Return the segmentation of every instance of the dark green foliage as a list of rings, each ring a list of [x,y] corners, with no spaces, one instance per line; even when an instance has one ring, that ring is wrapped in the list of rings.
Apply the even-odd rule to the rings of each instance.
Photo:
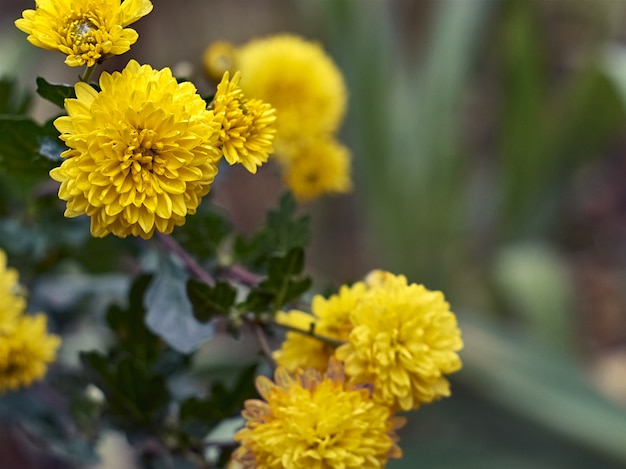
[[[198,259],[214,259],[220,245],[230,233],[232,228],[226,218],[216,211],[214,207],[210,205],[210,194],[200,206],[194,216],[188,217],[184,226],[175,230],[174,236],[179,243],[187,250],[194,253]]]
[[[206,398],[191,397],[181,403],[179,418],[180,430],[190,438],[202,438],[218,425],[222,420],[236,415],[241,409],[245,400],[256,396],[254,380],[256,365],[252,365],[242,370],[232,388],[226,388],[222,383],[217,383],[212,386],[210,396]]]
[[[32,94],[24,92],[22,94],[18,89],[16,81],[10,78],[5,77],[0,80],[0,114],[24,115],[28,110],[32,101]]]
[[[40,96],[61,108],[64,108],[64,101],[68,98],[76,98],[74,87],[72,86],[60,84],[54,84],[47,82],[43,77],[39,77],[36,79],[37,87],[37,92]]]
[[[222,282],[217,282],[215,286],[210,286],[205,283],[190,278],[187,282],[187,295],[192,304],[194,316],[198,320],[205,323],[217,315],[228,315],[229,310],[234,303],[236,296],[236,289],[228,283]]]
[[[265,226],[260,229],[251,240],[246,240],[240,237],[236,239],[234,248],[236,258],[248,261],[254,266],[258,267],[269,260],[270,257],[283,256],[288,253],[291,249],[309,244],[310,236],[309,220],[308,216],[296,214],[297,205],[292,193],[285,193],[281,198],[277,209],[268,212]]]
[[[80,357],[83,367],[96,386],[106,395],[106,415],[121,428],[130,431],[149,434],[155,429],[160,428],[170,396],[166,386],[166,377],[161,374],[151,373],[140,360],[127,354],[120,354],[116,356],[112,354],[104,355],[97,352],[83,352]]]
[[[304,267],[304,250],[300,247],[294,247],[284,256],[272,257],[268,264],[268,275],[259,285],[252,289],[241,309],[249,310],[254,312],[275,311],[297,298],[311,287],[311,278],[301,275]]]

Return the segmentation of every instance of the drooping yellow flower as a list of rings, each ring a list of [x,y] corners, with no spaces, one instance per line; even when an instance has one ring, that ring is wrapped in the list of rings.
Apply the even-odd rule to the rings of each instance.
[[[234,439],[242,445],[234,452],[234,457],[246,468],[267,468],[314,469],[337,468],[383,468],[389,458],[399,458],[402,452],[396,445],[395,430],[403,425],[405,420],[391,417],[389,408],[372,400],[370,390],[366,387],[353,387],[346,384],[342,364],[332,359],[324,376],[312,369],[290,374],[283,368],[278,368],[275,374],[275,383],[264,377],[257,378],[257,389],[264,400],[247,400],[242,414],[246,420],[246,426],[236,434]]]
[[[307,332],[312,332],[319,336],[337,341],[347,341],[352,327],[350,316],[352,310],[365,292],[367,287],[362,281],[350,286],[342,286],[338,294],[325,298],[321,295],[316,295],[311,303],[312,314],[294,310],[287,313],[279,312],[275,318],[278,323]],[[316,338],[294,331],[289,331],[279,349],[272,354],[277,364],[293,373],[299,369],[313,368],[321,372],[327,368],[329,360],[334,354],[335,350],[330,344]]]
[[[155,230],[169,234],[175,226],[184,224],[186,215],[195,213],[202,197],[208,193],[215,176],[220,155],[217,149],[220,123],[190,82],[177,83],[170,69],[156,70],[147,65],[140,66],[134,59],[120,72],[101,74],[99,93],[83,82],[75,86],[77,99],[66,99],[65,104],[68,115],[58,118],[54,123],[69,149],[60,156],[65,158],[61,166],[50,171],[51,177],[60,182],[59,197],[67,202],[66,217],[74,217],[85,214],[91,217],[91,234],[99,238],[111,233],[121,237],[132,235],[150,239]]]
[[[30,35],[26,38],[35,46],[50,50],[57,50],[68,56],[64,62],[70,66],[92,66],[110,56],[123,54],[138,40],[137,31],[126,27],[149,13],[153,7],[149,0],[126,0],[122,3],[118,0],[35,0],[35,10],[24,10],[22,18],[15,21],[16,27]]]
[[[211,106],[222,125],[219,142],[220,148],[229,164],[241,163],[250,173],[256,173],[258,167],[267,161],[269,156],[273,151],[272,143],[276,130],[274,124],[276,119],[275,110],[272,106],[258,99],[247,99],[239,86],[240,75],[238,71],[229,81],[229,72],[225,72],[221,82],[218,86]]]
[[[423,403],[427,403],[450,394],[449,383],[445,376],[460,369],[462,364],[457,353],[463,346],[455,315],[451,311],[441,292],[427,290],[423,285],[407,284],[406,277],[378,271],[368,277],[369,290],[353,310],[350,317],[353,326],[348,342],[337,349],[336,357],[345,362],[346,373],[351,384],[372,383],[374,387],[374,399],[378,402],[389,406],[393,411],[416,409]]]
[[[349,150],[334,139],[326,138],[317,138],[304,141],[292,147],[281,155],[281,160],[284,161],[285,167],[283,176],[286,184],[291,190],[297,199],[301,201],[309,201],[324,194],[335,193],[345,193],[351,190],[352,185],[350,177],[350,155]]]
[[[55,335],[48,334],[46,328],[46,315],[39,314],[34,316],[22,315],[16,320],[16,326],[10,331],[0,331],[0,394],[7,391],[30,385],[34,381],[41,379],[45,375],[48,365],[54,361],[57,349],[60,345],[60,338]]]
[[[6,260],[6,255],[4,251],[0,249],[0,332],[11,329],[15,327],[17,317],[25,311],[26,303],[23,292],[18,283],[18,273],[15,269],[7,267]]]
[[[319,44],[291,34],[283,34],[252,40],[238,49],[235,58],[235,66],[242,74],[241,87],[246,96],[260,99],[271,104],[277,111],[277,145],[315,135],[330,134],[338,129],[346,110],[347,94],[343,76],[336,65]]]

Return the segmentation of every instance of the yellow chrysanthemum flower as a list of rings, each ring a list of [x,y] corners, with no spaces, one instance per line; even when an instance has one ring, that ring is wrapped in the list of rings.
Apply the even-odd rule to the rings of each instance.
[[[216,82],[222,80],[224,73],[237,70],[236,63],[236,49],[233,44],[223,41],[218,41],[211,44],[205,51],[202,58],[204,69],[208,78]]]
[[[225,72],[221,82],[218,86],[211,106],[222,125],[219,142],[220,148],[229,164],[241,163],[249,172],[254,174],[259,166],[266,162],[273,151],[272,142],[276,131],[274,124],[276,119],[275,110],[272,106],[258,99],[246,99],[239,85],[240,75],[238,71],[229,81],[229,73]]]
[[[332,359],[324,376],[312,369],[291,375],[282,367],[275,372],[275,383],[264,377],[257,378],[257,388],[264,400],[247,400],[242,414],[247,421],[245,427],[236,434],[234,439],[242,445],[234,452],[234,457],[246,468],[289,468],[293,469],[354,468],[382,468],[389,458],[399,458],[402,452],[396,445],[395,430],[403,424],[405,420],[391,417],[389,408],[372,400],[370,390],[366,387],[352,387],[346,384],[342,364]]]
[[[38,47],[50,50],[57,50],[67,55],[65,63],[70,66],[93,66],[110,56],[123,54],[138,40],[137,31],[126,27],[149,13],[153,7],[149,0],[126,0],[122,3],[118,0],[36,0],[36,10],[24,10],[22,18],[15,21],[16,27],[28,34],[28,41]]]
[[[65,104],[68,115],[58,118],[54,123],[69,148],[61,156],[67,159],[50,173],[51,177],[60,182],[59,197],[67,201],[66,216],[72,218],[86,213],[91,219],[91,233],[98,238],[111,233],[121,237],[132,235],[150,239],[155,230],[169,234],[175,226],[184,224],[186,215],[195,213],[202,197],[208,193],[215,176],[220,155],[217,149],[220,123],[190,82],[177,83],[170,69],[156,70],[147,65],[140,66],[134,59],[120,72],[102,74],[100,78],[101,93],[84,83],[75,84],[76,99],[66,99]]]
[[[348,149],[335,140],[328,138],[317,138],[301,142],[299,145],[292,146],[288,152],[283,152],[281,160],[285,162],[284,178],[285,182],[299,201],[309,201],[324,194],[333,193],[345,193],[351,190],[352,185],[350,177],[350,154]]]
[[[347,341],[352,327],[350,320],[350,314],[368,287],[362,281],[350,286],[342,286],[338,294],[325,298],[321,295],[316,295],[311,303],[312,314],[294,310],[287,312],[278,312],[275,318],[278,323],[307,332],[312,332],[319,336],[337,341]],[[329,360],[333,355],[335,351],[331,345],[319,339],[294,331],[289,331],[286,335],[280,349],[273,353],[273,357],[279,366],[283,367],[292,373],[299,369],[313,368],[321,372],[327,368]]]
[[[40,314],[34,316],[22,315],[17,319],[15,328],[9,331],[0,331],[0,394],[4,392],[28,385],[44,376],[50,363],[54,361],[57,349],[60,345],[60,337],[48,334],[46,328],[46,315]]]
[[[26,303],[23,292],[18,283],[18,273],[15,269],[7,267],[7,260],[5,252],[0,249],[0,332],[11,329],[15,326],[17,317],[25,311]]]
[[[337,130],[346,111],[347,94],[343,76],[336,65],[319,44],[294,35],[283,34],[250,41],[238,49],[235,58],[235,67],[242,73],[241,87],[246,96],[260,99],[276,108],[277,116],[277,144],[294,140],[300,140],[305,136],[329,134]]]
[[[348,343],[337,348],[336,357],[345,362],[346,373],[351,384],[372,383],[374,387],[374,400],[389,406],[393,410],[410,410],[450,394],[449,385],[445,375],[461,369],[461,362],[457,353],[463,346],[455,315],[451,311],[441,292],[428,290],[422,285],[408,284],[405,277],[378,271],[368,277],[369,290],[353,310],[350,317],[353,326]]]
[[[318,318],[310,314],[301,311],[293,310],[288,312],[278,312],[275,318],[278,323],[287,326],[298,329],[303,331],[303,333],[292,331],[287,332],[286,336],[279,350],[273,352],[272,356],[278,365],[283,367],[288,371],[292,373],[300,369],[313,368],[319,371],[323,371],[327,368],[329,359],[334,353],[334,348],[323,341],[313,337],[304,334],[311,331],[321,335],[318,329]]]

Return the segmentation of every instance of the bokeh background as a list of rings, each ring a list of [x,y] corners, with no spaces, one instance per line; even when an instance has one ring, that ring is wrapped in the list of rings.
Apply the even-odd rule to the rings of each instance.
[[[205,47],[218,39],[240,44],[252,38],[287,30],[321,42],[343,71],[350,92],[349,111],[340,137],[352,150],[355,191],[347,196],[328,197],[302,207],[313,218],[313,241],[308,254],[308,268],[319,290],[361,278],[374,267],[405,274],[411,281],[444,291],[460,321],[465,343],[463,370],[452,378],[453,397],[418,410],[401,434],[405,458],[389,463],[389,468],[626,468],[626,8],[626,1],[610,0],[153,0],[155,11],[135,25],[141,37],[129,53],[106,62],[104,69],[118,70],[131,58],[158,68],[168,66],[192,79],[203,92],[213,86],[202,73],[201,58]],[[61,55],[31,47],[12,23],[33,2],[4,0],[0,6],[0,75],[17,77],[26,89],[33,89],[37,74],[52,82],[74,83],[76,71],[65,66]],[[244,234],[258,227],[282,190],[278,172],[269,166],[253,176],[233,168],[215,184],[213,200]],[[0,222],[0,243],[18,259],[31,246],[21,237],[16,240],[13,220]],[[101,297],[117,290],[115,272],[102,268],[96,274],[83,270],[83,286],[96,276]],[[1,428],[0,463],[16,457],[15,434]],[[42,122],[56,112],[37,98],[33,110]],[[36,298],[43,288],[35,274],[24,274]],[[119,445],[106,450],[120,455]],[[103,248],[92,255],[107,256]]]

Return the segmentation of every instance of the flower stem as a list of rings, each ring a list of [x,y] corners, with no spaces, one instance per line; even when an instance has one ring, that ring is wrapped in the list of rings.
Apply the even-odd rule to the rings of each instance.
[[[215,280],[207,271],[203,269],[193,257],[170,236],[162,233],[156,233],[162,245],[175,254],[182,260],[189,272],[194,274],[198,279],[211,286],[215,285]]]
[[[321,341],[333,348],[336,348],[345,343],[346,342],[326,336],[318,334],[314,332],[314,325],[308,330],[300,329],[289,325],[283,324],[277,322],[273,322],[272,325],[284,329],[288,331],[299,333],[316,339]]]
[[[78,78],[82,82],[88,83],[95,69],[96,65],[97,64],[95,64],[91,66],[86,68],[83,75]]]

